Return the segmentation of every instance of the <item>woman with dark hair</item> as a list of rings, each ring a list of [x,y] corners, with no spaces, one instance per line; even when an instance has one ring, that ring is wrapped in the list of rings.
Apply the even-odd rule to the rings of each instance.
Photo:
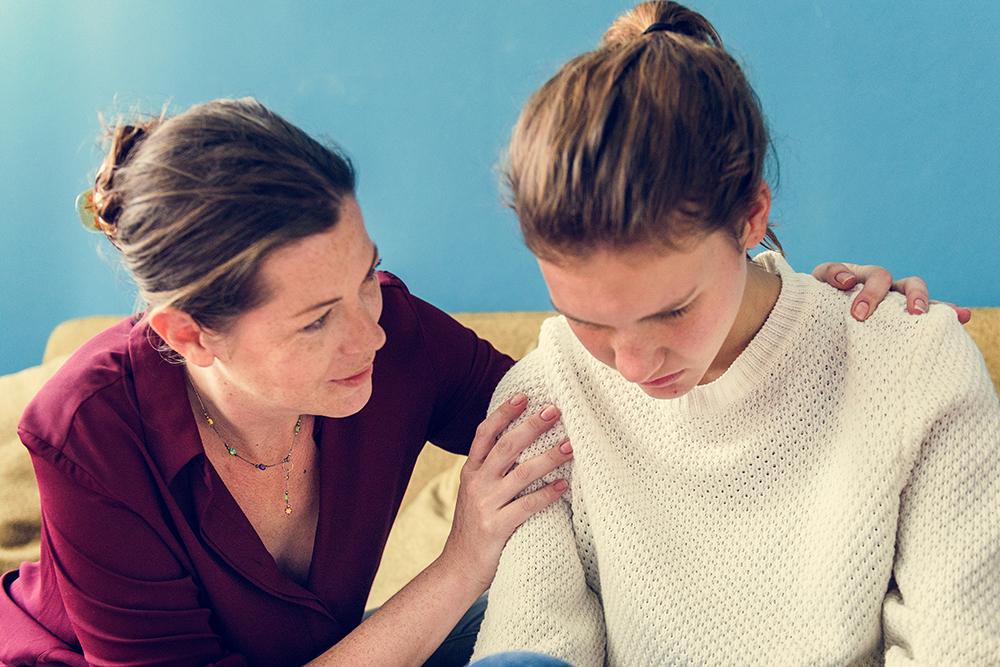
[[[486,415],[491,394],[513,362],[445,314],[411,294],[397,277],[377,270],[380,256],[363,223],[350,162],[253,100],[219,100],[194,107],[175,117],[117,127],[85,208],[119,251],[148,308],[93,338],[67,362],[25,411],[18,433],[31,454],[41,494],[42,558],[4,576],[0,608],[0,661],[10,664],[301,664],[311,660],[350,665],[462,664],[467,660],[482,604],[473,607],[466,631],[447,637],[491,582],[502,547],[517,525],[562,494],[567,484],[560,480],[518,498],[525,486],[573,457],[564,439],[509,472],[522,450],[559,420],[559,409],[549,404],[525,413],[527,397],[519,394]],[[363,621],[364,603],[416,458],[427,439],[452,452],[467,454],[452,532],[440,557],[380,609]],[[530,418],[500,438],[500,433],[518,415]],[[912,298],[927,298],[921,282],[911,282]]]
[[[926,317],[911,317],[895,294],[862,326],[847,315],[850,297],[791,270],[769,225],[771,195],[762,167],[769,140],[759,103],[741,70],[705,17],[673,2],[646,2],[613,23],[598,48],[573,59],[531,97],[513,131],[507,168],[512,204],[560,316],[543,323],[538,348],[513,367],[496,391],[497,402],[517,392],[561,406],[562,420],[522,456],[527,457],[569,437],[575,458],[528,489],[563,478],[571,488],[514,532],[503,553],[476,648],[477,656],[513,649],[541,652],[581,667],[613,665],[1000,665],[1000,407],[980,352],[946,308],[934,307]],[[748,251],[763,242],[775,249],[750,259]]]

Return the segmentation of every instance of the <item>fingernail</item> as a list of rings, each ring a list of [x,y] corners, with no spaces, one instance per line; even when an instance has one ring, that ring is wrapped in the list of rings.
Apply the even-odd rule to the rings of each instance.
[[[926,302],[922,299],[919,298],[914,301],[913,310],[919,313],[924,313],[927,311],[927,307]]]
[[[553,483],[553,487],[556,491],[561,492],[565,491],[568,487],[568,484],[564,479],[560,479]]]
[[[835,276],[835,280],[839,283],[843,285],[848,284],[854,277],[852,273],[844,271],[839,273]]]
[[[559,448],[562,453],[567,455],[572,453],[573,449],[569,441],[565,441]]]
[[[511,397],[509,401],[510,404],[515,406],[520,405],[526,400],[526,395],[519,393]]]
[[[552,405],[548,405],[550,406],[545,407],[540,414],[541,418],[545,421],[552,421],[558,416],[559,412],[557,408]]]
[[[869,312],[870,308],[867,302],[862,301],[855,305],[853,312],[856,318],[860,320],[864,320],[867,316]]]

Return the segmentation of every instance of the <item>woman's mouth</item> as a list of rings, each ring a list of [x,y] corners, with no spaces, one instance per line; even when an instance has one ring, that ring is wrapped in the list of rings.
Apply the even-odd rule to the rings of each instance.
[[[353,387],[358,386],[366,382],[371,376],[373,369],[373,363],[370,363],[359,371],[349,376],[343,378],[330,380],[332,382],[340,385]]]
[[[652,380],[640,383],[643,387],[656,388],[662,387],[675,383],[684,373],[686,369],[681,369],[681,370],[668,374]]]

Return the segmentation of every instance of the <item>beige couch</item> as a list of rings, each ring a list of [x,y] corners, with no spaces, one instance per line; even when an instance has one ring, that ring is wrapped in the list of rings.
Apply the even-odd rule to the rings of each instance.
[[[42,364],[10,375],[0,377],[0,572],[17,566],[18,562],[37,558],[39,524],[37,491],[27,452],[19,443],[16,434],[16,424],[23,409],[33,395],[83,341],[117,321],[119,317],[92,317],[64,322],[53,331],[47,344]],[[388,543],[369,601],[369,607],[380,605],[438,555],[448,533],[458,485],[458,474],[463,458],[430,446],[425,449],[418,462]],[[457,318],[506,353],[518,359],[534,347],[541,321],[551,314],[542,312],[498,312],[488,313],[456,314]],[[974,318],[967,328],[984,354],[996,387],[1000,393],[1000,308],[974,309]]]

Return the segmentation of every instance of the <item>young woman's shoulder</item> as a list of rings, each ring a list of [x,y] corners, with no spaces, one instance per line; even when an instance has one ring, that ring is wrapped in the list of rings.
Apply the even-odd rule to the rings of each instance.
[[[555,400],[552,373],[559,373],[564,365],[575,353],[575,348],[579,345],[562,315],[546,319],[541,325],[537,346],[514,364],[501,380],[494,394],[490,410],[494,409],[501,403],[517,393],[526,393],[529,398],[529,409],[532,405]]]
[[[970,391],[992,393],[992,384],[983,356],[950,307],[942,304],[932,305],[927,313],[919,315],[907,313],[905,297],[891,292],[865,322],[857,322],[848,312],[854,295],[819,285],[825,305],[820,307],[833,330],[828,340],[829,345],[843,344],[843,352],[854,365],[883,371],[872,375],[902,375],[910,392],[932,402],[939,402]]]

